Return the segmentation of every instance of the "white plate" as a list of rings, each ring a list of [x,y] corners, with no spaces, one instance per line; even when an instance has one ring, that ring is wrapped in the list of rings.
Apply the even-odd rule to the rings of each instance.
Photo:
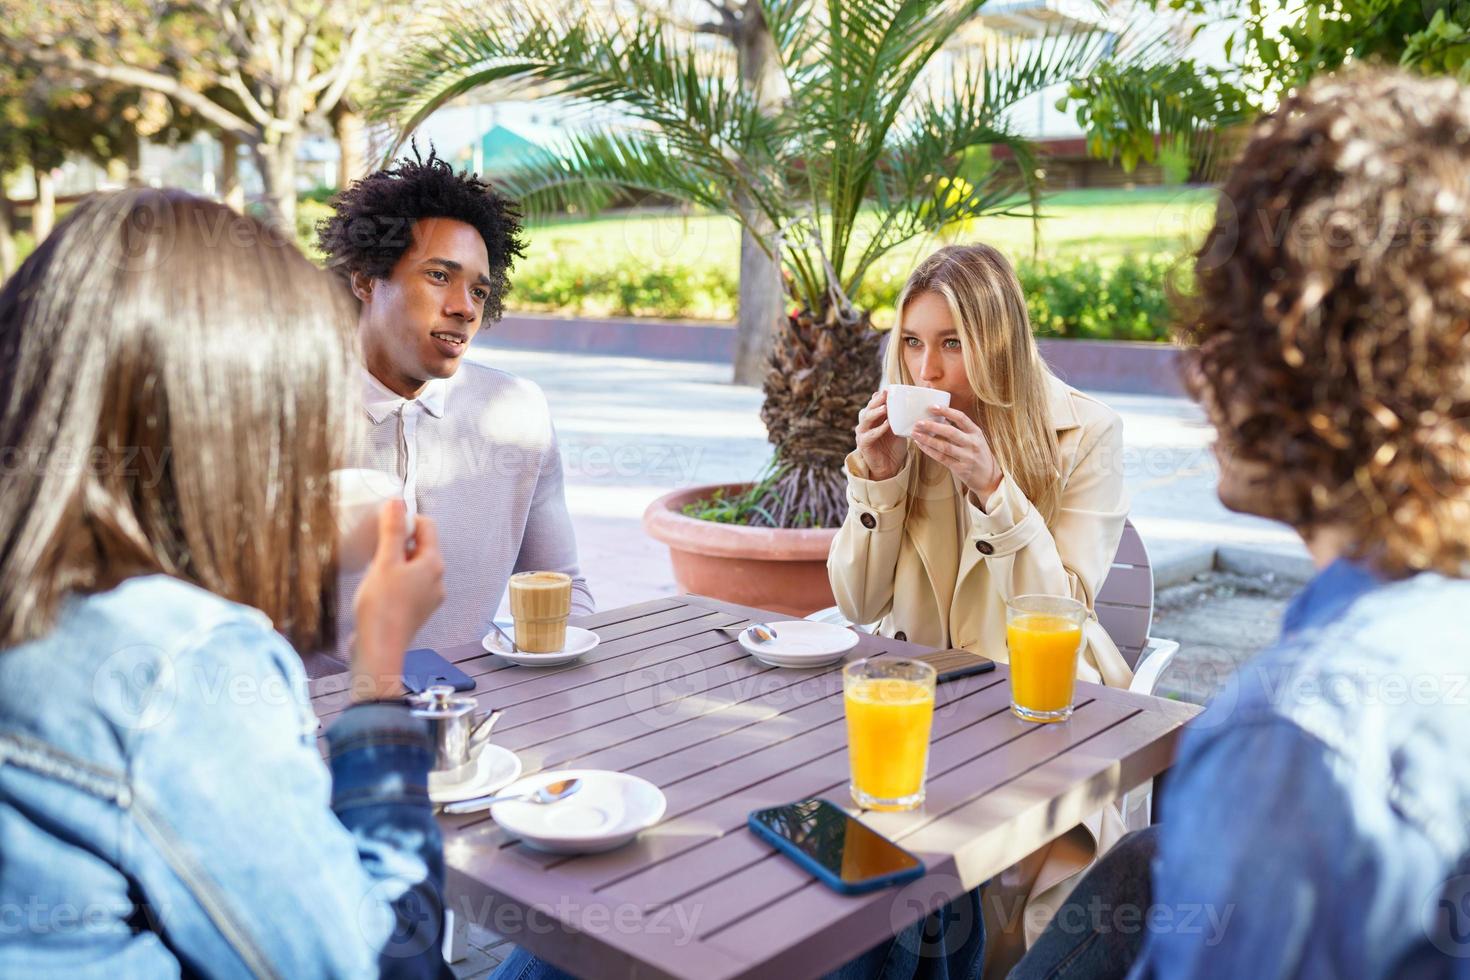
[[[529,793],[546,784],[576,777],[584,782],[577,793],[555,803],[543,805],[517,801],[495,803],[489,810],[495,822],[532,848],[555,853],[594,853],[622,846],[662,819],[667,804],[663,793],[648,781],[628,774],[602,770],[557,770],[526,777],[506,789],[505,794]]]
[[[439,804],[466,800],[490,795],[517,779],[522,771],[522,765],[515,753],[503,747],[491,744],[483,744],[476,751],[473,771],[465,778],[455,780],[447,779],[444,775],[430,771],[429,777],[429,793],[431,801]]]
[[[819,659],[807,658],[786,659],[762,653],[751,652],[751,656],[760,663],[770,667],[789,669],[821,669],[842,662],[844,655],[840,653]]]
[[[560,651],[543,654],[539,653],[515,652],[507,648],[504,642],[496,632],[491,631],[482,638],[482,646],[487,652],[500,656],[513,663],[524,666],[555,666],[574,661],[597,646],[600,641],[596,633],[580,627],[568,626],[566,633],[566,644]],[[504,630],[513,640],[515,635],[513,626]]]
[[[748,628],[739,634],[738,641],[743,648],[759,661],[771,666],[805,668],[825,666],[836,662],[858,643],[859,636],[850,629],[832,624],[802,620],[773,622],[768,624],[778,634],[774,640],[762,642],[755,639]]]

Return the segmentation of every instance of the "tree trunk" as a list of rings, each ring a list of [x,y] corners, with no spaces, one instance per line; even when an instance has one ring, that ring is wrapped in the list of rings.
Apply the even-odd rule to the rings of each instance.
[[[32,210],[32,232],[34,240],[38,244],[48,236],[54,226],[56,210],[54,176],[49,169],[39,166],[33,167],[36,190],[36,195]]]
[[[347,188],[351,182],[363,176],[366,171],[366,157],[365,153],[366,135],[362,116],[357,112],[346,107],[344,102],[333,114],[333,127],[339,147],[339,159],[336,186],[339,191]]]
[[[227,206],[238,212],[243,213],[245,206],[244,190],[239,175],[239,155],[240,139],[232,133],[224,132],[219,135],[221,158],[218,180],[218,190],[221,198]]]
[[[784,472],[762,504],[776,527],[837,527],[847,514],[845,458],[855,447],[854,428],[860,411],[880,382],[879,334],[873,330],[866,311],[845,322],[830,309],[819,311],[804,310],[784,321],[773,352],[772,369],[766,376],[761,416]]]
[[[129,142],[126,157],[127,174],[126,181],[129,187],[141,187],[144,183],[142,176],[142,149],[143,141],[141,136]]]
[[[277,142],[256,144],[252,147],[262,175],[269,221],[288,234],[294,236],[296,212],[296,157],[299,144],[299,136],[295,134],[280,135]]]
[[[14,229],[11,206],[4,184],[4,176],[0,174],[0,282],[7,278],[18,266],[18,254],[13,235]]]
[[[755,222],[764,234],[775,257],[767,255],[749,229],[742,229],[736,348],[733,369],[733,381],[738,384],[760,384],[768,369],[774,334],[782,318],[783,295],[780,260],[780,242],[768,220]],[[759,106],[775,111],[784,95],[784,80],[780,71],[779,56],[759,4],[749,2],[745,7],[734,39],[740,85],[754,95]]]
[[[733,383],[745,385],[760,385],[768,371],[773,339],[783,312],[783,292],[780,263],[766,254],[751,231],[743,228],[741,238],[737,331],[733,370]],[[768,230],[768,238],[779,252],[779,244],[768,222],[757,220],[758,225]]]

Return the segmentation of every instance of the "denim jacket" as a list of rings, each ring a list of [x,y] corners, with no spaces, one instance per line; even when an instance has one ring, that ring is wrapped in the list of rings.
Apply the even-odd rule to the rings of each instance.
[[[295,977],[437,974],[443,967],[439,949],[443,872],[440,839],[425,792],[432,751],[424,725],[397,704],[366,704],[349,708],[329,730],[330,772],[320,757],[300,659],[262,614],[168,577],[135,577],[108,593],[68,599],[54,629],[41,639],[0,652],[0,976],[104,977],[109,980],[176,975]]]
[[[1186,733],[1164,792],[1152,906],[1143,921],[1150,932],[1134,977],[1305,977],[1470,976],[1470,582],[1426,574],[1388,584],[1344,560],[1325,569],[1290,605],[1279,644],[1245,665]]]

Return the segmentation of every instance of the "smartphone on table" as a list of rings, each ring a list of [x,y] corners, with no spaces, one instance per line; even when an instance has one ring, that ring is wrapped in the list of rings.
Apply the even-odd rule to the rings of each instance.
[[[834,890],[844,894],[859,894],[914,880],[925,873],[925,866],[919,858],[849,815],[840,807],[826,799],[808,799],[780,806],[754,811],[748,816],[748,825],[753,832]]]
[[[916,656],[911,659],[927,663],[937,671],[936,683],[943,684],[954,680],[989,672],[995,670],[995,662],[987,658],[963,649],[946,649]]]
[[[449,685],[457,692],[472,691],[477,683],[461,670],[443,658],[437,651],[427,648],[408,650],[404,655],[403,682],[405,689],[412,693],[421,693],[431,686],[440,685]]]

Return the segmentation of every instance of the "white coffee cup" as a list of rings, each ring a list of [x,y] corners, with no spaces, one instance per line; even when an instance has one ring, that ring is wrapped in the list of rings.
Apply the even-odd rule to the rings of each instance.
[[[335,470],[332,475],[335,487],[338,537],[338,559],[340,572],[354,572],[362,570],[369,564],[376,549],[379,514],[384,503],[402,497],[402,483],[393,475],[379,470],[356,468]]]
[[[906,438],[911,436],[914,424],[921,419],[932,417],[927,410],[932,406],[947,407],[950,403],[950,392],[919,386],[894,384],[887,387],[887,412],[890,429],[896,435]]]

